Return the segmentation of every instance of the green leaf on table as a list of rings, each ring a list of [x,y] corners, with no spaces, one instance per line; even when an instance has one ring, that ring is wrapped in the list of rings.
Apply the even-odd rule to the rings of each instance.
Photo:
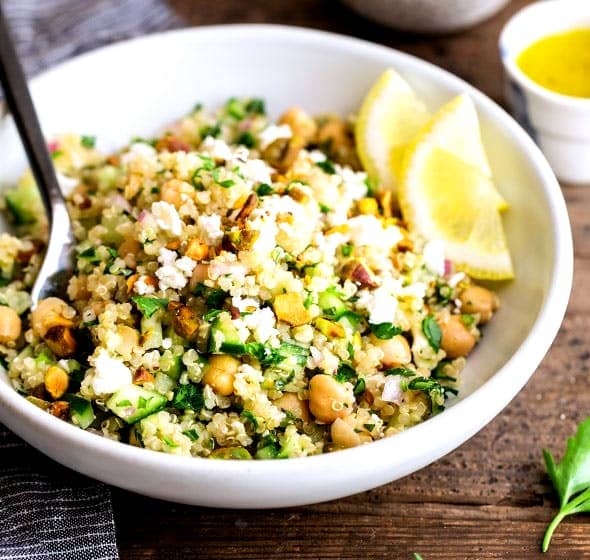
[[[560,463],[556,463],[554,457],[548,450],[544,449],[543,454],[548,474],[560,498],[560,510],[548,527],[542,545],[543,552],[547,551],[554,531],[563,519],[567,516],[577,513],[590,511],[590,416],[579,425],[577,432],[574,437],[568,439],[566,450]]]

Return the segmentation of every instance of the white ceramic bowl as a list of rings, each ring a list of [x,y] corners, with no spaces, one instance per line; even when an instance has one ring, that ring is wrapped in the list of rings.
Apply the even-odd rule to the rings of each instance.
[[[500,35],[499,46],[506,77],[506,94],[516,117],[538,143],[559,178],[565,181],[580,184],[590,184],[590,99],[572,97],[553,92],[539,85],[522,72],[515,61],[524,49],[537,40],[548,35],[582,27],[590,27],[590,3],[585,0],[546,0],[525,7],[511,18]]]
[[[104,148],[119,146],[135,135],[147,135],[189,110],[197,100],[214,107],[233,95],[263,95],[272,115],[295,103],[314,113],[332,110],[346,114],[356,109],[371,83],[388,67],[396,67],[433,109],[463,91],[472,95],[481,117],[483,137],[499,189],[512,206],[504,221],[515,265],[516,280],[500,289],[503,306],[486,330],[483,342],[469,358],[460,399],[443,413],[399,435],[363,446],[320,456],[279,461],[217,461],[172,456],[117,443],[83,431],[48,415],[18,395],[3,378],[0,382],[0,420],[34,446],[61,463],[100,480],[147,495],[184,503],[243,508],[289,506],[323,501],[363,491],[407,475],[446,454],[472,436],[502,410],[528,380],[552,342],[564,314],[572,281],[572,248],[570,227],[562,193],[547,163],[528,135],[496,104],[463,81],[434,66],[391,49],[327,33],[284,27],[248,25],[190,29],[151,36],[105,48],[72,60],[32,80],[32,90],[47,136],[66,130],[96,135]],[[26,165],[11,123],[6,119],[0,123],[0,181],[13,181]]]
[[[454,32],[474,25],[490,17],[507,4],[509,0],[341,0],[346,4],[364,16],[380,24],[402,30],[426,33],[443,33]]]

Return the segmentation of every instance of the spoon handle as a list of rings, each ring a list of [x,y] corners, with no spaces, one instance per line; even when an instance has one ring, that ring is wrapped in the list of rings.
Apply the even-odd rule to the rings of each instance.
[[[59,187],[54,168],[31,98],[25,76],[14,47],[10,34],[8,25],[0,3],[0,80],[7,104],[18,130],[34,176],[36,180],[50,223],[52,219],[52,202],[63,202],[63,196]]]

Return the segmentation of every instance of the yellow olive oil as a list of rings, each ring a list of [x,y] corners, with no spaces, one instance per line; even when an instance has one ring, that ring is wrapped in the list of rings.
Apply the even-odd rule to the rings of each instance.
[[[540,85],[554,92],[575,97],[590,98],[590,28],[581,28],[547,36],[533,43],[521,52],[517,59],[517,63],[520,68],[527,76]]]

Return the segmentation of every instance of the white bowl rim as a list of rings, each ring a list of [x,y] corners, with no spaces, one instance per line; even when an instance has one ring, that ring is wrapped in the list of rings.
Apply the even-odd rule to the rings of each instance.
[[[437,437],[432,440],[432,453],[425,458],[424,450],[416,450],[413,456],[404,457],[405,475],[436,460],[468,439],[498,414],[516,395],[532,375],[556,336],[568,303],[573,274],[573,245],[566,205],[556,178],[540,150],[526,133],[500,106],[474,87],[448,72],[417,57],[359,39],[328,32],[274,24],[226,24],[175,30],[152,34],[120,42],[91,51],[64,62],[40,74],[31,80],[32,87],[43,78],[71,64],[92,61],[92,57],[127,44],[157,41],[163,37],[184,34],[230,34],[252,38],[265,36],[323,44],[368,52],[395,52],[399,57],[409,59],[413,65],[423,66],[440,81],[462,86],[479,105],[483,105],[495,121],[499,120],[527,153],[542,183],[552,217],[552,236],[555,244],[552,283],[532,329],[514,355],[478,389],[440,414],[397,435],[354,448],[313,456],[276,461],[213,461],[203,458],[171,455],[135,447],[92,434],[51,416],[26,400],[7,383],[0,383],[0,404],[13,414],[26,416],[30,423],[47,436],[69,441],[83,453],[85,448],[97,450],[106,457],[115,457],[148,467],[160,468],[163,464],[172,472],[197,474],[215,469],[220,476],[235,476],[248,473],[288,476],[309,469],[326,472],[352,465],[362,457],[363,463],[384,458],[382,451],[400,446],[432,431]],[[453,444],[454,437],[445,435],[458,426],[467,411],[472,411],[479,421],[463,431],[468,435],[458,444]],[[495,405],[482,414],[480,405],[485,394],[496,395]],[[374,487],[369,480],[365,489]],[[404,449],[414,448],[405,444]]]
[[[522,71],[516,62],[516,57],[522,52],[504,56],[504,53],[508,50],[506,46],[508,42],[507,36],[513,26],[520,24],[522,19],[525,23],[534,11],[545,10],[552,6],[558,8],[564,4],[563,0],[546,0],[543,2],[536,2],[526,5],[518,11],[506,22],[499,35],[498,44],[504,66],[514,80],[520,83],[523,88],[530,90],[540,97],[547,101],[557,105],[588,110],[590,107],[590,98],[572,96],[553,91],[542,86],[533,80],[526,74]],[[564,3],[574,5],[574,3],[570,1]],[[578,9],[581,4],[577,3],[575,5]],[[588,8],[590,5],[583,4]]]

